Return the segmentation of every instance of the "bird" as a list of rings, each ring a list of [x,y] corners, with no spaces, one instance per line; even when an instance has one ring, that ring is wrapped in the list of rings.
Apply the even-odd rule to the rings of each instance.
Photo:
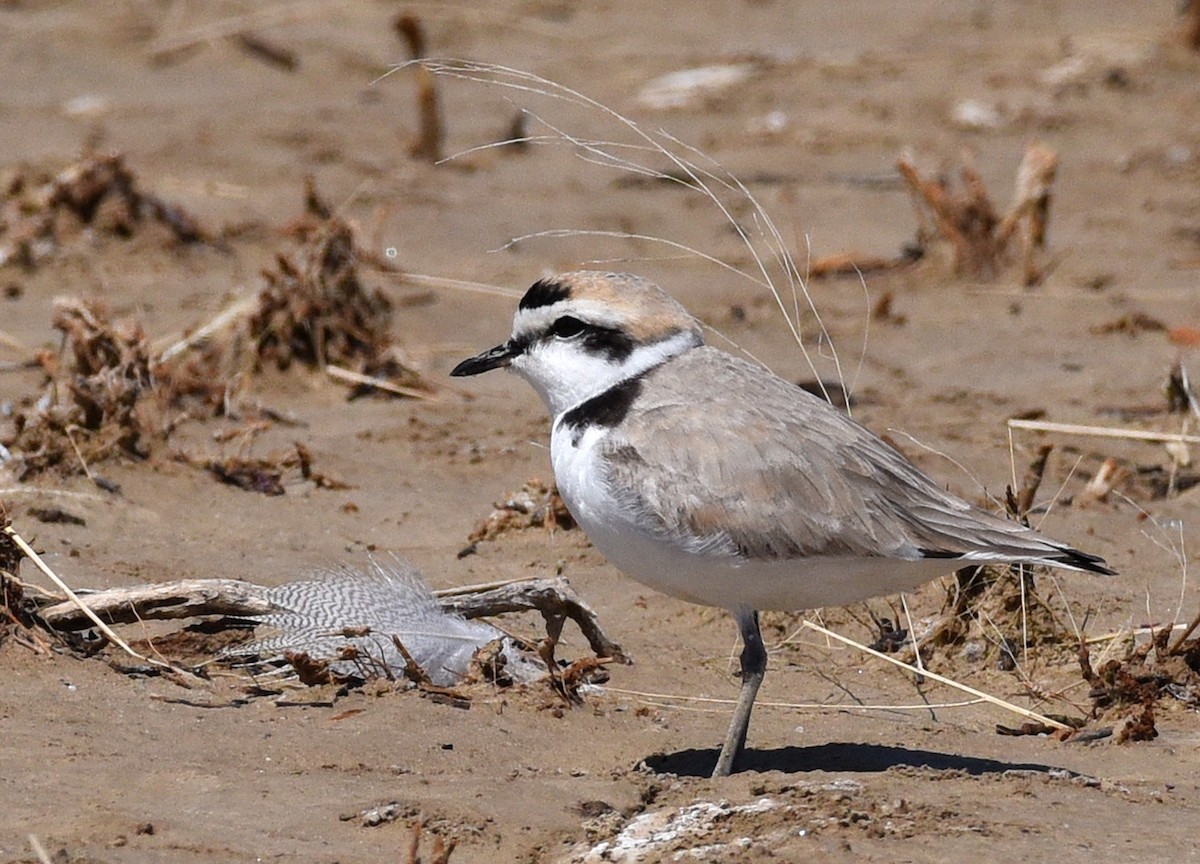
[[[889,444],[844,413],[759,364],[705,344],[702,324],[665,290],[637,275],[583,270],[539,279],[522,295],[508,340],[457,364],[449,374],[462,378],[505,367],[525,379],[541,397],[552,419],[550,453],[556,484],[569,512],[601,554],[628,577],[687,602],[729,610],[742,639],[740,692],[712,777],[730,775],[744,750],[753,705],[768,664],[759,624],[759,612],[840,606],[910,589],[968,565],[1034,564],[1115,576],[1102,558],[1049,538],[1023,524],[992,514],[945,490]]]

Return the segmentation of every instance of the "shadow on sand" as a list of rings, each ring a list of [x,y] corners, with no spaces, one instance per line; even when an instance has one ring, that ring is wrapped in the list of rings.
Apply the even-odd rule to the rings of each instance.
[[[1071,773],[1052,765],[1013,762],[875,744],[829,743],[821,745],[805,747],[792,746],[774,749],[749,749],[742,754],[735,768],[735,773],[778,771],[786,773],[836,772],[878,773],[897,766],[962,771],[975,776],[1015,771],[1045,773]],[[720,751],[714,748],[699,750],[694,749],[655,754],[646,758],[643,764],[652,772],[692,777],[710,777]]]

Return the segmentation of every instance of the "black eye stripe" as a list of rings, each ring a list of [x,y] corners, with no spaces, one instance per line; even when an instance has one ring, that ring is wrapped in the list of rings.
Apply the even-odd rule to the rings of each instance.
[[[587,349],[595,353],[604,354],[610,362],[621,362],[628,358],[634,349],[634,340],[624,331],[594,326],[586,328],[582,335],[583,343]]]
[[[634,348],[634,340],[622,330],[591,324],[569,316],[563,316],[556,320],[546,332],[548,337],[557,338],[568,338],[584,347],[590,353],[602,355],[610,362],[620,362],[629,357]]]

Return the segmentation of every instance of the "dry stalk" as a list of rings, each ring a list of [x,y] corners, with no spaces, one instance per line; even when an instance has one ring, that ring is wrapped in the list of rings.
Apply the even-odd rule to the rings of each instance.
[[[256,9],[253,13],[224,18],[214,22],[198,26],[152,45],[147,53],[152,63],[164,64],[193,49],[224,38],[233,37],[249,28],[267,28],[301,19],[307,16],[327,14],[329,4],[323,0],[291,0],[268,7]]]
[[[1070,731],[1071,727],[1061,722],[1037,713],[928,670],[923,670],[827,629],[806,619],[802,626],[845,644],[856,648],[868,654],[910,671],[915,675],[923,676],[961,691],[991,704],[1039,723],[1061,730]]]
[[[1024,285],[1031,286],[1041,281],[1043,275],[1036,265],[1036,256],[1044,249],[1052,185],[1057,172],[1058,162],[1057,152],[1035,141],[1028,148],[1018,171],[1014,200],[1009,213],[1002,219],[996,234],[996,244],[1002,251],[1019,225],[1024,221],[1025,229],[1022,238],[1024,253]]]
[[[235,43],[251,56],[261,60],[269,65],[290,72],[299,67],[299,59],[297,53],[290,49],[283,47],[256,34],[248,31],[241,31],[233,35]]]
[[[3,531],[30,561],[60,589],[69,599],[91,622],[104,636],[131,656],[150,664],[178,672],[171,664],[144,656],[134,650],[88,607],[72,589],[52,570],[38,554],[10,525],[5,527]]]
[[[1043,444],[1038,449],[1038,453],[1024,475],[1020,489],[1012,500],[1012,517],[1019,519],[1026,519],[1034,503],[1034,499],[1043,479],[1048,458],[1053,449],[1053,445]]]
[[[0,345],[8,348],[25,355],[31,355],[33,351],[15,337],[0,329]]]
[[[439,96],[433,72],[424,65],[417,63],[413,66],[416,84],[419,118],[419,132],[409,151],[413,157],[435,164],[442,159],[444,132],[444,126]],[[411,61],[420,61],[426,57],[426,40],[423,26],[415,15],[403,12],[394,19],[394,29],[408,47]]]
[[[37,858],[39,864],[53,864],[52,860],[37,836],[32,833],[28,835],[28,840],[31,848]]]
[[[1175,629],[1182,628],[1182,632],[1168,648],[1167,655],[1175,655],[1180,653],[1187,641],[1200,625],[1200,611],[1197,614],[1188,625],[1176,625]]]
[[[1200,52],[1200,0],[1185,0],[1183,11],[1184,18],[1181,33],[1185,45],[1192,50]]]
[[[918,251],[911,252],[906,251],[897,256],[887,257],[867,254],[855,251],[830,254],[812,260],[808,267],[807,273],[810,278],[819,278],[838,275],[863,275],[890,271],[908,266],[920,259],[921,255]]]
[[[429,274],[421,274],[409,272],[397,274],[396,279],[403,284],[417,285],[476,293],[504,298],[518,302],[522,296],[523,292],[514,288],[446,277]]]
[[[185,336],[163,348],[158,355],[158,363],[167,362],[176,356],[190,350],[222,330],[248,317],[258,305],[260,299],[256,296],[240,298],[222,310],[206,323]],[[164,340],[156,340],[156,345]]]
[[[986,700],[977,698],[948,702],[929,702],[876,704],[854,703],[803,703],[755,700],[755,708],[841,712],[852,710],[888,712],[906,710],[917,710],[921,711],[967,707],[984,704]],[[659,707],[682,708],[678,703],[692,703],[715,706],[711,709],[695,708],[686,710],[708,711],[724,713],[728,707],[734,706],[737,700],[729,698],[692,696],[631,690],[604,685],[603,689],[606,693],[633,697]]]
[[[1187,444],[1200,442],[1200,435],[1191,435],[1176,433],[1168,433],[1113,427],[1104,427],[1011,418],[1007,422],[1009,429],[1023,429],[1032,431],[1133,440],[1156,443],[1166,443],[1175,442]]]
[[[324,370],[329,377],[342,382],[372,389],[380,390],[394,395],[431,401],[441,401],[431,393],[417,388],[400,385],[383,378],[367,375],[332,365],[325,365]]]

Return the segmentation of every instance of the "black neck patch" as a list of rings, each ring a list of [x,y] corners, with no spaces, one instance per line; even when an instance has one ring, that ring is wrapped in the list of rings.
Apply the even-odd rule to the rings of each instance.
[[[626,417],[633,403],[642,390],[642,374],[620,382],[601,393],[581,403],[566,413],[561,420],[564,429],[570,429],[572,436],[572,444],[577,446],[585,429],[591,426],[610,428],[619,425]]]
[[[527,291],[519,303],[519,310],[529,310],[549,306],[570,297],[570,288],[561,282],[550,279],[541,279],[534,283]]]

